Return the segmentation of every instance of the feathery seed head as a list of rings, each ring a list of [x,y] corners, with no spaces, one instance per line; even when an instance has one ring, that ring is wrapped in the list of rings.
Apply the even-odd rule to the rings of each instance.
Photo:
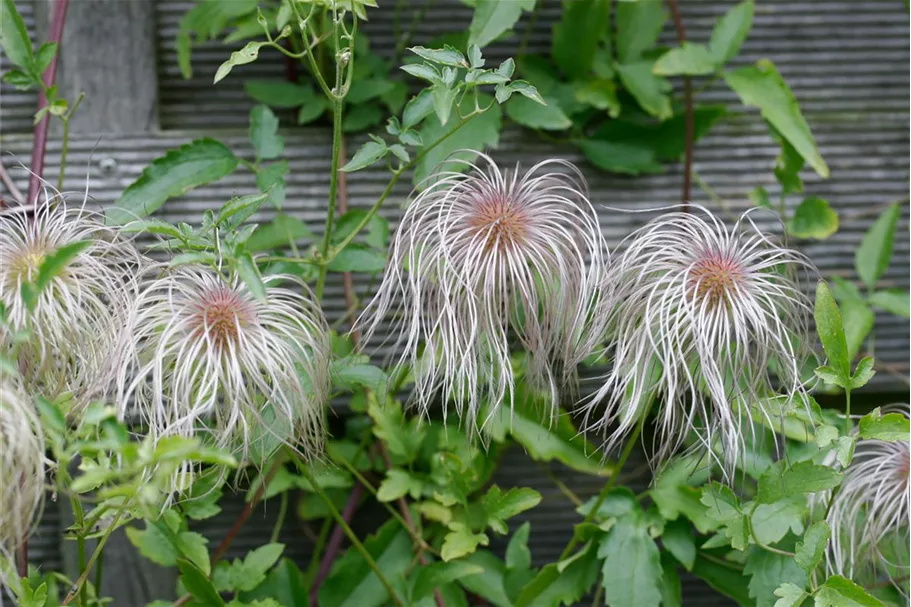
[[[25,396],[18,381],[0,374],[0,552],[13,553],[27,537],[43,500],[45,473],[45,451],[42,432],[31,403]]]
[[[10,209],[0,215],[0,299],[7,309],[9,327],[0,327],[0,344],[9,349],[12,333],[28,328],[31,337],[23,344],[19,344],[18,361],[26,386],[51,398],[69,390],[81,405],[105,390],[110,379],[110,352],[137,286],[133,273],[143,265],[143,259],[130,240],[125,239],[83,208],[68,208],[61,195],[53,201],[36,208],[33,216],[18,209]],[[91,241],[90,245],[77,254],[50,282],[37,299],[33,309],[29,310],[20,295],[22,284],[35,281],[44,260],[61,248],[82,241]]]
[[[831,537],[826,554],[826,566],[829,574],[839,574],[862,583],[878,583],[882,581],[892,581],[898,590],[907,596],[907,580],[911,567],[907,548],[911,539],[911,483],[908,476],[911,471],[911,447],[908,440],[890,442],[871,439],[862,439],[857,442],[853,460],[846,470],[842,484],[833,496],[826,496],[826,501],[834,499],[828,510],[827,520],[831,530]],[[908,415],[909,411],[907,404],[885,408]]]
[[[258,300],[238,277],[223,278],[207,267],[181,266],[153,279],[135,301],[121,348],[121,362],[117,371],[117,400],[122,418],[127,415],[130,398],[152,436],[209,434],[217,446],[230,449],[243,460],[255,452],[262,454],[268,443],[283,442],[310,456],[318,452],[323,442],[323,410],[328,397],[330,344],[328,327],[320,309],[310,298],[308,287],[294,276],[265,276],[266,302]]]
[[[663,463],[692,431],[711,455],[720,440],[722,469],[727,477],[742,457],[745,431],[753,431],[740,406],[745,402],[761,404],[777,382],[787,394],[802,399],[805,392],[800,373],[808,356],[810,303],[800,286],[800,277],[813,269],[803,255],[782,246],[756,226],[748,211],[730,228],[705,209],[697,206],[689,213],[677,212],[665,213],[630,235],[610,274],[612,297],[606,316],[614,338],[613,365],[601,388],[586,406],[590,426],[606,430],[619,425],[606,442],[608,450],[616,446],[647,412],[653,398],[660,400],[654,464]],[[603,417],[590,421],[601,400],[607,402]],[[762,410],[770,422],[772,414]]]
[[[410,363],[416,378],[416,402],[425,412],[437,393],[455,404],[457,412],[469,428],[482,427],[485,420],[477,420],[483,401],[495,407],[514,396],[514,377],[510,358],[511,336],[528,352],[528,379],[534,387],[546,391],[555,405],[559,387],[573,384],[576,364],[591,351],[601,331],[592,327],[607,251],[581,172],[570,164],[559,160],[542,161],[526,172],[502,170],[483,153],[475,164],[451,159],[425,183],[431,184],[411,201],[392,241],[389,264],[377,294],[357,323],[367,341],[390,310],[395,310],[394,328],[401,357],[399,364]],[[460,164],[468,173],[448,169]]]

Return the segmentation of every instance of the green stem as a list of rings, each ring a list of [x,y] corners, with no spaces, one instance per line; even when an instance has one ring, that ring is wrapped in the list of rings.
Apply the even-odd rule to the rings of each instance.
[[[298,466],[300,470],[307,476],[316,492],[325,503],[332,517],[341,528],[357,551],[361,554],[372,571],[388,593],[392,602],[399,607],[406,607],[369,552],[341,515],[330,498],[319,485],[307,466]]]
[[[852,426],[851,415],[851,388],[845,388],[846,406],[845,415],[846,419],[845,426],[846,435],[850,435],[851,430]]]
[[[326,518],[323,522],[319,535],[314,546],[310,562],[307,568],[305,576],[309,584],[317,573],[323,549],[329,536],[332,526],[332,519]]]
[[[646,420],[647,416],[643,414],[642,418],[629,438],[626,444],[618,462],[614,469],[613,473],[601,491],[596,501],[581,524],[584,525],[592,522],[595,518],[600,508],[610,491],[614,486],[640,435]],[[579,542],[578,538],[574,536],[563,551],[559,559],[561,561],[568,557]]]
[[[84,93],[80,93],[70,110],[62,117],[63,127],[62,144],[61,153],[60,168],[58,177],[57,190],[62,192],[67,161],[69,142],[69,123],[71,118],[83,100],[85,95]]]
[[[61,604],[63,606],[69,605],[75,597],[77,593],[81,596],[85,596],[85,590],[84,586],[90,571],[99,557],[106,543],[113,532],[118,526],[125,510],[121,510],[113,520],[111,524],[99,540],[96,548],[85,567],[64,600]]]
[[[96,596],[98,598],[101,594],[101,586],[103,578],[103,571],[104,557],[103,548],[102,548],[95,567],[95,579],[94,584]]]
[[[342,117],[343,99],[336,99],[334,104],[333,121],[333,150],[332,154],[328,208],[325,227],[325,232],[321,251],[324,264],[320,265],[316,290],[316,298],[317,302],[321,301],[326,280],[328,257],[332,236],[338,186],[338,175],[342,130]]]
[[[380,197],[361,220],[341,242],[332,249],[332,254],[323,261],[327,264],[332,261],[369,223],[393,190],[403,173],[414,166],[432,150],[454,134],[463,126],[485,110],[473,112],[458,122],[453,128],[432,144],[424,149],[410,161],[395,171],[392,178]]]
[[[275,543],[278,541],[287,512],[289,500],[287,491],[281,493],[281,498],[278,515],[270,539],[270,543]]]

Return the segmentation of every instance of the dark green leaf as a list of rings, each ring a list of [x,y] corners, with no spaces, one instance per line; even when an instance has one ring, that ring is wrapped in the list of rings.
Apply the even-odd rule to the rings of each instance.
[[[879,217],[865,234],[860,246],[855,250],[855,266],[859,277],[871,290],[875,288],[876,281],[882,276],[888,266],[892,254],[895,229],[902,208],[897,204],[893,204]]]
[[[418,571],[411,600],[416,601],[432,595],[435,589],[470,575],[476,575],[484,572],[484,568],[466,561],[456,561],[452,562],[437,562],[423,567]]]
[[[749,552],[744,569],[745,574],[750,575],[749,590],[750,596],[755,599],[756,607],[773,607],[776,601],[775,590],[784,582],[792,583],[799,587],[804,587],[807,583],[807,572],[801,569],[791,556],[769,552],[757,546],[753,546]]]
[[[384,404],[386,396],[388,379],[386,374],[381,368],[371,365],[365,357],[355,355],[331,361],[330,372],[333,382],[343,389],[353,391],[362,386],[373,391],[380,404]]]
[[[525,588],[515,602],[515,607],[553,607],[561,605],[572,605],[588,592],[597,580],[599,561],[594,543],[588,543],[573,556],[560,563],[546,565]]]
[[[817,465],[807,461],[797,463],[781,471],[774,467],[769,470],[760,478],[756,500],[760,503],[771,504],[783,499],[804,493],[813,493],[834,488],[840,484],[842,478],[842,474],[830,467]]]
[[[634,144],[614,142],[597,139],[587,139],[579,142],[579,146],[587,159],[600,169],[611,172],[635,175],[646,173],[659,173],[663,171],[663,167],[657,160],[653,150]]]
[[[221,143],[213,139],[203,138],[194,141],[169,152],[153,161],[143,172],[139,178],[125,190],[116,203],[115,207],[108,209],[106,219],[107,224],[119,225],[135,219],[140,219],[156,211],[170,198],[181,195],[194,187],[216,181],[232,173],[237,166],[238,160],[230,150]]]
[[[788,231],[799,238],[810,238],[820,240],[824,240],[836,232],[839,226],[838,214],[832,209],[827,201],[819,197],[811,196],[802,201],[796,210],[793,217],[788,223]]]
[[[217,566],[213,575],[213,584],[218,591],[222,592],[245,591],[252,591],[265,581],[267,573],[280,558],[285,546],[279,543],[273,543],[264,545],[251,551],[242,559],[235,559],[230,563],[222,562]]]
[[[256,176],[257,187],[263,192],[268,194],[267,198],[270,205],[279,210],[282,208],[285,200],[285,181],[284,176],[289,172],[289,164],[287,160],[284,160],[261,167]]]
[[[808,126],[800,111],[797,100],[773,64],[767,60],[760,60],[753,66],[725,72],[724,76],[728,84],[738,95],[745,105],[758,107],[763,115],[800,154],[820,176],[825,178],[829,176],[829,169],[821,156]]]
[[[717,522],[707,516],[706,509],[701,502],[701,491],[690,484],[700,484],[704,481],[704,477],[698,477],[694,473],[699,465],[695,458],[691,456],[678,459],[666,466],[655,480],[654,485],[650,492],[650,496],[655,503],[662,517],[669,521],[678,519],[681,514],[689,519],[700,533],[707,533],[717,528]]]
[[[816,294],[815,311],[814,315],[818,333],[830,365],[842,380],[846,383],[850,378],[850,360],[848,356],[848,349],[841,314],[828,286],[822,279],[817,285]]]
[[[666,553],[662,553],[661,558],[662,574],[660,582],[661,602],[662,607],[682,607],[682,590],[681,583],[677,568],[677,562],[670,556]]]
[[[523,10],[528,12],[534,8],[535,0],[515,0],[511,1],[493,0],[477,0],[473,17],[469,30],[469,44],[484,47],[511,29],[519,18]]]
[[[272,222],[258,226],[256,230],[246,243],[247,250],[255,252],[280,248],[288,245],[290,241],[298,242],[303,239],[314,240],[314,234],[304,222],[289,215],[278,213]]]
[[[345,99],[346,103],[355,104],[361,104],[374,99],[381,97],[393,89],[394,83],[386,77],[376,76],[368,78],[354,80],[348,93]]]
[[[1,0],[0,5],[0,44],[9,60],[15,65],[19,67],[34,80],[39,77],[41,73],[33,73],[34,51],[26,26],[16,7],[14,0]]]
[[[343,131],[347,133],[352,132],[359,132],[376,125],[382,121],[383,115],[383,111],[379,105],[370,103],[353,106],[346,114],[343,119]]]
[[[179,570],[181,574],[181,580],[184,586],[191,595],[202,604],[208,607],[218,607],[226,605],[223,601],[206,574],[190,561],[183,559],[178,559],[177,564]]]
[[[629,92],[643,109],[660,120],[664,120],[671,117],[673,113],[669,95],[671,88],[671,83],[664,78],[652,73],[653,62],[647,61],[636,61],[635,63],[616,65],[617,72],[623,84]],[[652,2],[636,3],[639,4],[653,4]]]
[[[808,572],[814,571],[819,564],[823,556],[830,534],[830,530],[826,521],[822,520],[814,523],[809,527],[804,535],[803,540],[797,543],[794,560],[803,569]]]
[[[564,130],[572,126],[572,122],[552,99],[546,105],[542,105],[524,96],[512,97],[505,106],[507,115],[516,122],[526,127],[544,130]]]
[[[692,573],[702,579],[714,589],[736,601],[742,607],[755,607],[755,602],[749,597],[748,586],[749,579],[735,566],[727,566],[705,558],[698,555]]]
[[[679,47],[670,49],[659,58],[652,67],[652,72],[658,76],[701,75],[713,74],[716,68],[712,57],[706,47],[700,44],[685,42]]]
[[[277,566],[270,571],[263,582],[252,591],[241,594],[242,600],[249,601],[259,599],[272,598],[276,600],[283,606],[307,605],[309,600],[309,588],[303,574],[294,562],[286,558],[280,561]]]
[[[906,318],[911,317],[911,301],[909,301],[909,291],[905,289],[890,289],[886,290],[877,291],[871,295],[869,300],[872,305],[891,313]]]
[[[601,580],[604,592],[605,602],[613,607],[658,607],[661,601],[661,581],[663,573],[660,561],[660,552],[654,541],[650,536],[647,521],[640,510],[636,509],[619,519],[600,542],[598,556],[604,559]]]
[[[459,561],[469,563],[481,568],[483,572],[464,576],[458,581],[465,589],[498,607],[512,607],[512,602],[505,589],[506,567],[502,561],[488,551],[480,550]]]
[[[696,556],[696,548],[692,528],[689,522],[681,519],[677,519],[667,523],[661,536],[662,546],[678,560],[688,572],[692,570]]]
[[[646,50],[651,49],[657,42],[667,16],[663,2],[641,1],[637,2],[618,2],[616,14],[617,24],[616,45],[617,57],[620,62],[626,64],[638,61]]]
[[[868,594],[862,587],[839,575],[835,575],[828,578],[815,594],[815,607],[885,607],[882,602]]]
[[[426,117],[433,112],[433,103],[429,89],[423,89],[419,94],[413,97],[406,105],[403,111],[402,120],[402,127],[409,128],[417,125]]]
[[[595,51],[609,22],[610,3],[606,0],[573,0],[564,4],[561,20],[554,26],[553,37],[552,57],[563,73],[571,79],[584,78],[591,68]]]
[[[316,100],[316,95],[312,87],[308,84],[299,84],[285,81],[255,80],[245,80],[244,85],[245,90],[254,100],[275,108],[292,108],[312,103]]]
[[[303,125],[308,124],[316,120],[328,109],[329,103],[324,97],[314,96],[313,100],[302,105],[299,110],[297,119],[298,125]]]
[[[719,19],[714,28],[708,46],[709,52],[716,64],[720,66],[736,56],[747,37],[752,25],[754,10],[754,4],[752,0],[747,0],[738,4],[729,10]]]
[[[387,146],[383,143],[372,140],[365,143],[355,154],[353,158],[343,167],[340,170],[344,172],[353,172],[368,167],[385,156],[388,151]]]
[[[880,409],[876,409],[860,419],[859,426],[860,437],[864,439],[873,439],[885,441],[908,441],[911,434],[911,424],[908,417],[900,413],[888,413],[883,415]]]
[[[531,566],[531,554],[528,547],[528,540],[530,533],[530,524],[527,520],[513,534],[509,542],[507,547],[505,560],[507,568],[514,570],[528,570]]]
[[[385,257],[383,252],[361,243],[349,243],[345,248],[341,250],[327,266],[329,270],[336,272],[351,272],[374,273],[382,271],[385,266]]]

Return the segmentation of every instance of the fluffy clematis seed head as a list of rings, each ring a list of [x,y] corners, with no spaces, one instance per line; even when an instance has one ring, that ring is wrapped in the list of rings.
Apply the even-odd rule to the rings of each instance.
[[[556,404],[560,388],[574,384],[577,363],[591,351],[600,332],[591,325],[599,319],[590,312],[597,304],[607,251],[581,172],[566,161],[550,160],[536,164],[528,171],[501,169],[483,153],[475,163],[449,159],[424,185],[428,186],[411,201],[392,241],[389,263],[379,291],[357,322],[367,341],[390,312],[394,312],[392,329],[402,364],[411,364],[416,384],[413,398],[424,412],[438,395],[453,403],[461,419],[470,429],[482,428],[486,419],[479,419],[482,403],[491,403],[491,415],[502,402],[513,403],[515,380],[509,351],[515,343],[527,352],[527,380]]]
[[[132,405],[154,439],[170,436],[201,436],[245,459],[268,456],[269,445],[285,443],[307,456],[317,454],[323,442],[323,409],[328,399],[330,343],[328,327],[319,307],[312,301],[307,286],[296,277],[280,275],[264,276],[266,300],[259,300],[237,276],[225,278],[207,267],[180,266],[150,280],[135,302],[124,335],[116,384],[121,417],[128,416]],[[264,462],[250,460],[257,467]]]
[[[757,227],[748,211],[732,226],[727,226],[705,209],[696,205],[690,213],[674,212],[663,214],[626,238],[610,274],[612,299],[605,312],[613,343],[613,366],[604,383],[585,407],[589,427],[611,432],[605,446],[609,452],[641,421],[655,399],[660,403],[652,465],[664,463],[691,433],[728,477],[743,456],[746,435],[753,430],[744,404],[752,403],[771,424],[775,415],[761,405],[777,385],[791,397],[806,400],[802,372],[812,352],[808,349],[811,305],[801,286],[801,279],[813,270],[804,256],[783,246]]]
[[[25,395],[20,383],[0,373],[0,551],[12,554],[28,536],[43,501],[45,474],[45,450],[42,433],[31,402]]]
[[[911,447],[908,440],[890,441],[860,439],[857,443],[853,459],[846,470],[841,486],[830,499],[834,500],[828,510],[827,519],[831,532],[826,554],[826,567],[830,575],[839,574],[863,584],[879,584],[891,582],[908,599],[908,576],[911,571],[908,548],[911,537],[911,485],[908,478],[911,467]],[[908,416],[909,409],[907,404],[884,408]]]
[[[25,342],[18,344],[17,360],[27,388],[51,399],[64,392],[71,392],[79,404],[104,393],[111,379],[110,354],[137,288],[135,274],[144,262],[131,240],[121,237],[117,231],[105,226],[100,218],[83,207],[69,208],[61,195],[46,204],[38,205],[32,213],[20,207],[0,212],[0,299],[7,311],[7,327],[0,326],[0,346],[10,351],[15,334],[27,329],[30,335]],[[70,260],[50,281],[40,294],[30,311],[20,295],[23,283],[34,283],[44,262],[62,248],[83,241],[91,243]]]

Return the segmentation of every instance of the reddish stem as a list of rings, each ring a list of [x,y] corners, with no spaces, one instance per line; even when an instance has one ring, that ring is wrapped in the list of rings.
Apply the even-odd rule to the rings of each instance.
[[[336,556],[340,549],[344,535],[341,525],[336,525],[326,547],[326,551],[318,569],[318,571],[310,590],[310,607],[318,607],[318,596],[320,587],[329,573]],[[356,480],[341,514],[346,523],[350,523],[353,517],[363,491],[363,486]]]
[[[690,76],[684,76],[685,127],[685,149],[684,178],[681,198],[684,212],[688,210],[691,197],[693,150],[695,134],[695,120],[694,116],[692,80]],[[676,0],[667,0],[673,19],[678,39],[681,45],[687,41],[686,33],[682,17]]]
[[[43,173],[50,115],[46,112],[35,129],[32,153],[31,170],[27,200],[30,202],[35,201],[39,190],[41,177]],[[53,86],[55,82],[60,49],[59,44],[61,40],[69,0],[56,0],[50,27],[50,34],[49,41],[58,43],[57,52],[43,76],[43,81],[47,89]],[[39,92],[38,105],[38,112],[47,105],[47,99],[43,89]]]

